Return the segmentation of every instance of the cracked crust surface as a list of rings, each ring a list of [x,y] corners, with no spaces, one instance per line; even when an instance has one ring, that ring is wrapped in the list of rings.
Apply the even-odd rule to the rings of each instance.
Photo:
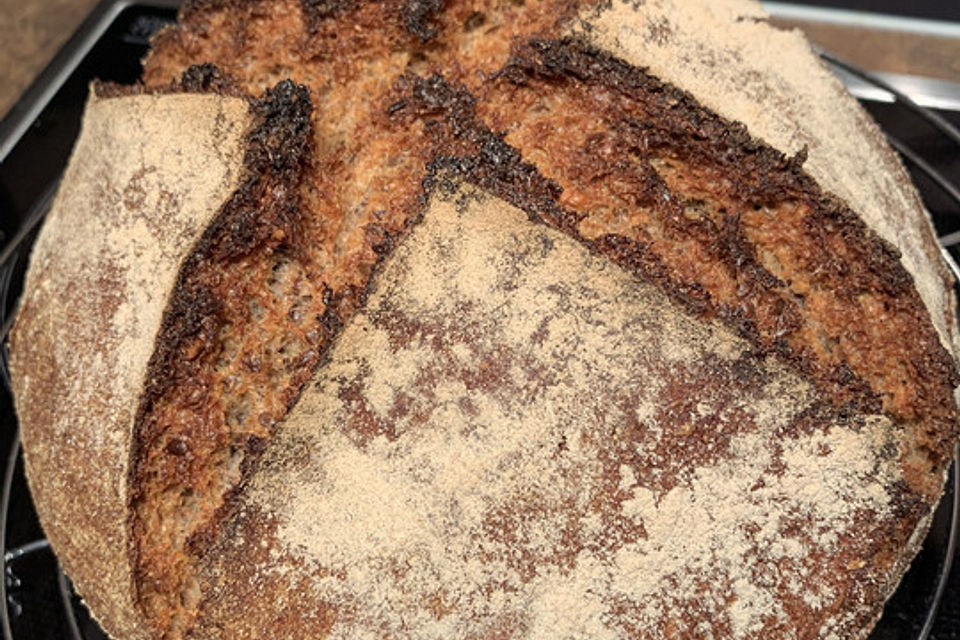
[[[244,160],[236,184],[210,200],[198,235],[170,245],[166,263],[177,277],[157,288],[158,332],[139,334],[138,386],[116,390],[90,385],[135,415],[116,423],[116,448],[133,458],[111,468],[108,528],[129,508],[127,527],[108,561],[132,581],[134,594],[107,588],[98,615],[122,638],[128,628],[160,638],[256,637],[268,626],[291,637],[307,624],[317,637],[371,633],[416,619],[418,637],[540,637],[551,624],[572,634],[791,636],[865,635],[918,545],[957,431],[952,346],[955,325],[947,278],[916,194],[862,112],[823,71],[797,36],[772,30],[753,4],[524,2],[233,2],[188,2],[177,26],[158,35],[141,87],[102,92],[165,104],[183,91],[245,96],[252,118],[236,151]],[[466,449],[500,473],[514,460],[529,460],[532,475],[471,498],[450,488],[441,506],[409,494],[421,537],[379,496],[349,488],[350,461],[369,463],[365,482],[391,497],[397,483],[421,482],[366,456],[372,443],[391,464],[424,444],[418,427],[435,425],[461,455],[460,438],[507,415],[529,430],[514,452]],[[407,308],[426,273],[396,265],[440,242],[447,173],[473,185],[457,197],[499,229],[459,227],[487,240],[475,247],[507,275],[478,300],[458,290],[419,320]],[[535,285],[530,261],[541,260],[544,299],[589,280],[573,297],[582,331],[503,336],[479,302]],[[679,507],[736,527],[727,550],[700,517],[694,565],[648,564],[664,550],[663,522],[678,522]],[[363,369],[357,325],[388,334],[386,350],[399,357],[432,335],[419,378]],[[663,369],[651,322],[592,321],[611,295],[670,319],[680,371]],[[443,586],[445,554],[428,554],[431,536],[451,535],[465,560],[489,562],[512,576],[493,586],[481,570],[474,585]],[[355,548],[331,559],[316,540],[349,547],[365,536],[336,515],[355,511],[393,555]],[[459,248],[433,260],[452,283],[490,268]],[[772,37],[805,63],[784,65],[757,58],[751,44]],[[673,601],[680,617],[641,606],[645,590],[708,595]],[[696,326],[745,357],[719,362],[698,351]],[[611,344],[592,343],[597,362],[577,351],[535,351],[551,338],[580,348],[599,325]],[[595,599],[583,618],[566,617],[560,591],[572,586]],[[836,107],[849,127],[843,137],[818,130],[816,115]],[[765,528],[759,513],[788,507],[806,515]],[[501,255],[505,230],[544,250],[538,259],[523,247]],[[435,377],[462,387],[437,406],[415,401],[439,397]],[[679,582],[695,565],[719,577],[714,584]],[[613,580],[631,567],[651,578],[628,589]],[[29,403],[20,414],[38,425],[59,420]],[[589,504],[580,504],[564,473],[589,483]],[[251,612],[249,603],[266,590],[276,596],[273,610]],[[626,374],[638,395],[622,398],[609,382]],[[585,393],[586,376],[556,374],[556,370],[608,372]],[[341,528],[314,532],[310,523],[318,509]],[[473,530],[453,527],[447,509],[471,514]],[[634,370],[609,351],[614,343],[637,356]],[[471,347],[483,368],[469,372],[458,359]],[[372,568],[388,572],[376,589],[362,581]],[[135,254],[136,272],[155,269],[149,254]],[[579,400],[570,406],[551,394],[559,384]],[[43,333],[28,304],[20,325]],[[698,494],[716,497],[716,508],[697,512]],[[536,318],[548,327],[559,312],[547,304]],[[690,627],[709,607],[715,628]],[[361,370],[331,379],[345,358]],[[825,576],[801,556],[821,560],[835,572]],[[863,175],[861,156],[873,158],[880,170]],[[40,376],[62,375],[40,355]],[[804,580],[829,586],[815,593],[796,588]],[[334,417],[345,422],[339,435],[322,429]],[[468,622],[495,608],[495,623]],[[493,343],[465,331],[482,324]],[[737,463],[754,484],[736,485]],[[756,413],[777,395],[780,411]],[[338,459],[316,453],[336,441]],[[703,406],[690,404],[693,389],[704,391]],[[550,442],[563,454],[538,459]],[[810,471],[823,462],[829,481]],[[746,102],[733,86],[751,87]],[[745,490],[757,500],[735,504]]]

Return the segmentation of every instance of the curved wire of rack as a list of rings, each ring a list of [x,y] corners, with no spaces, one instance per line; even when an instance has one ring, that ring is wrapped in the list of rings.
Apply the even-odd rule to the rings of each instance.
[[[13,323],[13,303],[8,298],[14,271],[24,256],[30,238],[46,214],[56,189],[54,184],[41,199],[41,203],[14,236],[0,251],[0,380],[10,390],[6,337]],[[10,562],[49,548],[49,543],[41,538],[8,551],[6,536],[12,485],[20,457],[20,440],[18,431],[14,436],[0,488],[0,548],[3,552],[3,578],[0,582],[0,627],[4,640],[14,640],[9,612],[7,581]],[[947,586],[960,534],[960,444],[954,450],[953,483],[953,501],[948,543],[943,567],[922,628],[915,640],[928,640]],[[876,76],[818,49],[817,53],[829,64],[855,76],[889,93],[898,104],[911,111],[960,147],[960,129],[933,111],[917,104],[911,98]],[[904,160],[923,174],[953,202],[960,217],[960,185],[954,184],[920,154],[896,137],[888,135],[888,141]],[[68,579],[57,564],[56,579],[65,614],[65,620],[73,640],[84,640],[74,609],[74,596]],[[944,248],[942,254],[955,278],[960,282],[960,266]],[[960,237],[960,231],[941,238],[941,242],[952,236]]]

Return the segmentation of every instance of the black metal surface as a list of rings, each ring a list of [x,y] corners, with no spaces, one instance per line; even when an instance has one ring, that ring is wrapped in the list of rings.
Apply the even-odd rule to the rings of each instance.
[[[48,208],[76,135],[89,82],[95,78],[130,84],[137,79],[150,32],[174,18],[173,0],[155,0],[134,4],[118,0],[104,0],[68,45],[0,127],[0,232],[6,248],[0,252],[0,304],[0,331],[7,329],[12,303],[19,293],[26,251],[35,233],[34,224]],[[0,548],[4,553],[4,582],[0,586],[2,631],[9,640],[71,639],[98,640],[105,638],[71,590],[43,536],[32,507],[17,452],[16,425],[8,392],[0,392],[0,461],[9,455],[0,510]],[[957,476],[954,471],[924,547],[885,612],[870,640],[960,640],[960,570],[946,571],[956,554],[958,504]],[[908,154],[908,164],[942,235],[960,231],[960,204],[956,188],[960,183],[960,149],[923,114],[899,104],[869,103],[867,107],[898,147]],[[960,125],[960,113],[942,112],[938,116]],[[949,252],[960,260],[960,234]],[[939,615],[933,615],[940,599],[943,603]]]

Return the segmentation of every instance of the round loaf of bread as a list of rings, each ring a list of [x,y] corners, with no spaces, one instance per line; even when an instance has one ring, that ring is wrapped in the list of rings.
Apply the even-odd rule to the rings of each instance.
[[[877,129],[796,32],[778,30],[750,0],[449,0],[193,0],[154,41],[140,86],[95,86],[69,168],[33,253],[11,345],[11,369],[31,492],[48,539],[94,616],[118,640],[286,639],[613,640],[628,638],[865,638],[924,538],[958,434],[955,300],[930,222],[903,169]]]

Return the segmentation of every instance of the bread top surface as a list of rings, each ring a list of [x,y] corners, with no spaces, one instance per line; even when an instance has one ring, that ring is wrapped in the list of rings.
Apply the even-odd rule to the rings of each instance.
[[[664,295],[562,233],[530,221],[523,212],[474,187],[456,185],[434,195],[422,221],[381,266],[364,307],[349,321],[267,451],[201,571],[204,596],[195,637],[249,638],[268,625],[274,638],[576,638],[602,640],[629,637],[858,637],[877,614],[904,567],[895,548],[909,545],[924,499],[905,485],[899,463],[901,433],[885,416],[841,416],[810,384],[718,323],[693,319]],[[270,608],[248,608],[264,592],[270,593]]]
[[[925,213],[904,172],[861,108],[823,68],[797,33],[784,33],[763,22],[756,3],[580,3],[554,0],[526,3],[492,0],[442,4],[410,2],[307,4],[281,0],[270,3],[195,2],[187,6],[182,25],[161,34],[146,65],[145,80],[151,84],[170,82],[192,63],[211,61],[244,90],[256,93],[284,74],[312,89],[316,162],[305,187],[324,226],[315,239],[318,269],[334,293],[362,290],[378,256],[367,230],[400,234],[417,213],[420,180],[436,156],[460,155],[471,119],[501,138],[542,176],[575,232],[599,243],[611,240],[641,254],[651,274],[713,316],[723,317],[766,349],[778,351],[835,392],[837,403],[881,404],[895,415],[946,436],[924,443],[937,466],[949,457],[956,432],[950,282]],[[813,182],[796,141],[814,141],[825,185]],[[766,48],[757,42],[777,42],[790,52],[790,65],[759,61]],[[901,354],[890,354],[890,332],[916,336]],[[843,135],[818,126],[832,108],[838,109]],[[659,67],[647,74],[646,49]],[[838,177],[822,166],[835,161]],[[878,204],[876,192],[894,198]]]
[[[11,336],[11,371],[30,487],[44,530],[66,571],[102,625],[115,637],[131,640],[148,637],[133,596],[133,580],[128,553],[128,485],[133,443],[132,432],[156,336],[183,259],[239,181],[243,159],[242,137],[250,122],[247,101],[208,95],[169,95],[91,99],[59,192],[33,250],[21,308]]]
[[[708,109],[732,121],[743,123],[751,134],[789,156],[805,152],[804,169],[827,191],[845,200],[879,236],[900,250],[902,263],[911,275],[945,346],[955,355],[958,351],[958,335],[952,277],[941,257],[933,226],[907,173],[872,119],[819,59],[799,30],[788,31],[769,25],[767,12],[753,0],[721,0],[697,4],[682,0],[649,0],[638,4],[629,0],[614,0],[610,5],[583,13],[583,23],[573,28],[598,46],[695,96]]]
[[[633,106],[636,96],[628,95],[630,88],[651,94],[643,107],[661,110],[648,112],[674,117],[675,114],[681,114],[668,124],[677,125],[672,130],[656,131],[658,136],[688,135],[689,129],[709,125],[710,141],[718,143],[708,153],[726,153],[722,145],[731,140],[729,152],[746,164],[755,156],[761,157],[759,168],[751,164],[751,170],[770,173],[793,191],[792,194],[827,203],[824,208],[830,214],[857,222],[843,230],[842,237],[822,240],[832,252],[838,245],[828,243],[837,242],[842,251],[848,248],[842,244],[852,237],[851,243],[861,242],[871,262],[863,269],[868,274],[857,274],[854,290],[893,289],[893,302],[902,306],[923,335],[926,350],[918,356],[921,365],[935,364],[930,367],[937,390],[927,396],[939,398],[942,388],[950,386],[952,366],[935,350],[940,347],[926,317],[927,311],[934,317],[951,313],[948,306],[937,307],[940,303],[928,295],[924,297],[925,308],[917,299],[910,279],[903,274],[897,258],[882,243],[875,242],[870,230],[859,224],[854,214],[841,210],[831,198],[813,187],[798,166],[753,142],[735,122],[722,121],[698,108],[699,93],[709,94],[710,89],[702,86],[691,87],[697,90],[696,98],[659,84],[636,69],[627,69],[621,60],[593,51],[584,51],[584,43],[548,39],[569,31],[570,22],[566,19],[576,15],[577,3],[547,2],[530,4],[534,16],[525,15],[515,22],[495,22],[494,18],[487,18],[492,24],[479,20],[481,28],[466,28],[476,22],[469,7],[475,5],[485,11],[495,4],[499,10],[524,12],[523,5],[507,2],[450,3],[449,14],[442,12],[439,3],[385,2],[384,3],[317,3],[279,2],[269,7],[264,2],[196,2],[185,9],[181,27],[165,32],[158,41],[157,51],[147,64],[149,83],[157,84],[156,75],[169,68],[175,69],[175,75],[185,70],[187,65],[211,60],[223,69],[226,76],[234,76],[233,82],[215,76],[217,86],[211,86],[210,77],[191,71],[198,78],[206,78],[194,90],[222,90],[229,85],[234,93],[256,93],[288,74],[311,87],[310,101],[315,104],[310,124],[313,127],[304,127],[303,99],[298,108],[277,92],[276,99],[264,100],[263,109],[268,118],[277,115],[273,124],[253,133],[244,143],[236,143],[245,150],[236,150],[238,157],[256,146],[259,150],[252,156],[264,167],[264,174],[278,174],[258,182],[255,179],[248,183],[256,187],[251,191],[225,186],[225,191],[209,199],[209,210],[203,214],[212,216],[197,224],[211,228],[210,221],[227,199],[246,208],[230,221],[220,216],[216,222],[223,223],[230,240],[248,241],[252,248],[263,238],[272,238],[265,244],[266,249],[256,249],[263,255],[287,253],[288,262],[280,265],[280,271],[292,271],[303,287],[297,294],[313,301],[307,306],[309,313],[301,313],[302,309],[284,306],[288,299],[270,312],[277,311],[278,317],[287,319],[278,321],[280,334],[261,344],[254,345],[258,358],[249,358],[247,353],[229,354],[242,362],[242,368],[261,370],[263,362],[259,359],[262,352],[274,350],[273,340],[284,343],[279,351],[286,348],[285,330],[292,327],[294,314],[317,317],[316,331],[303,330],[306,343],[301,352],[297,344],[292,352],[275,358],[279,364],[305,358],[305,364],[290,377],[295,381],[285,388],[261,385],[273,404],[268,408],[275,413],[261,413],[259,408],[236,412],[255,424],[252,437],[242,432],[242,442],[228,442],[231,456],[228,478],[232,484],[216,485],[218,489],[226,487],[223,496],[214,492],[202,497],[210,498],[210,510],[216,514],[210,522],[202,522],[196,531],[186,530],[186,548],[176,552],[192,555],[201,573],[198,577],[204,583],[194,637],[261,637],[264,628],[302,629],[302,625],[313,626],[317,636],[324,637],[331,629],[344,629],[352,614],[350,606],[332,603],[318,607],[316,599],[301,597],[305,593],[323,595],[316,585],[317,571],[324,572],[323,568],[317,569],[311,555],[298,546],[289,530],[283,536],[270,529],[277,526],[282,509],[277,503],[257,499],[262,494],[247,494],[249,481],[266,483],[270,467],[257,467],[256,460],[266,440],[274,460],[288,430],[294,430],[293,423],[278,426],[279,439],[275,445],[268,440],[272,428],[299,390],[296,381],[305,379],[321,354],[330,346],[323,341],[335,335],[340,323],[350,323],[354,310],[365,307],[366,278],[374,270],[380,255],[389,254],[393,241],[416,225],[422,211],[422,197],[431,190],[420,184],[426,175],[429,182],[427,169],[446,162],[461,169],[498,196],[522,208],[528,215],[563,231],[566,243],[578,238],[599,254],[635,268],[632,271],[638,280],[654,283],[675,298],[689,302],[685,312],[676,308],[665,314],[675,314],[678,318],[688,313],[695,318],[698,314],[708,315],[698,306],[709,296],[702,296],[696,264],[690,282],[678,283],[658,274],[655,260],[648,260],[649,254],[643,254],[650,247],[639,237],[629,237],[617,224],[620,222],[601,219],[600,230],[607,235],[587,240],[570,228],[580,215],[593,212],[577,210],[570,200],[578,185],[561,182],[565,176],[546,175],[544,156],[550,156],[542,147],[531,148],[521,146],[522,136],[516,133],[523,128],[515,125],[512,99],[521,103],[524,96],[516,97],[525,84],[535,90],[540,81],[557,94],[565,90],[565,83],[572,85],[571,96],[601,95],[601,101],[612,96],[611,103]],[[861,490],[872,491],[875,499],[862,514],[852,515],[862,533],[864,529],[868,533],[857,541],[844,539],[841,546],[824,553],[833,553],[831,565],[837,568],[837,577],[825,576],[824,582],[832,585],[833,595],[823,596],[829,599],[839,593],[847,594],[847,606],[843,615],[823,610],[814,619],[826,628],[847,629],[854,635],[859,630],[864,633],[911,556],[919,539],[915,536],[924,529],[923,522],[941,487],[938,466],[942,461],[934,462],[932,471],[928,460],[921,458],[912,476],[905,477],[902,468],[895,468],[894,459],[904,464],[904,458],[913,454],[904,451],[917,444],[884,418],[868,418],[880,409],[876,395],[867,390],[863,403],[845,407],[849,416],[844,424],[834,409],[840,402],[834,402],[834,408],[826,407],[823,413],[813,413],[812,439],[819,429],[824,430],[817,450],[824,458],[849,462],[848,473],[838,464],[834,467],[838,484],[826,485],[826,494],[803,495],[811,505],[815,499],[822,499],[827,509],[837,505],[832,487],[851,487],[862,480]],[[765,355],[744,362],[748,372],[760,372],[741,390],[743,397],[759,401],[772,397],[765,376],[775,369],[774,377],[800,386],[790,388],[799,393],[798,399],[788,392],[781,393],[777,402],[784,406],[784,415],[764,422],[765,434],[787,435],[776,432],[777,421],[799,410],[792,405],[798,401],[806,407],[822,399],[810,390],[810,372],[803,372],[803,366],[811,361],[790,360],[789,364],[777,360],[776,355]],[[114,517],[97,521],[97,530],[101,536],[105,529],[112,531],[113,538],[106,537],[121,546],[128,543],[127,533],[116,533],[120,517],[129,504],[129,450],[142,451],[153,442],[130,442],[128,417],[132,420],[134,410],[132,407],[117,430],[117,446],[108,453],[121,462],[108,469],[115,492],[106,497],[102,493],[91,493],[106,503]],[[127,629],[134,629],[138,613],[133,610],[144,602],[131,603],[126,589],[100,591],[98,582],[77,580],[78,587],[110,631],[122,638],[128,636]],[[724,454],[738,450],[753,462],[770,460],[773,469],[754,469],[758,473],[772,473],[771,479],[778,477],[777,456],[784,452],[771,451],[764,440],[751,440],[753,434],[742,434],[740,437],[720,432],[722,445],[708,441]],[[756,610],[736,609],[735,601],[725,602],[737,617],[726,622],[720,621],[724,617],[718,613],[721,631],[749,636],[760,615],[762,624],[788,637],[794,628],[772,614],[768,620]],[[559,53],[558,56],[577,63],[551,75],[542,59],[533,59],[520,45],[511,50],[510,38],[496,39],[508,25],[516,27],[522,45],[524,39],[541,36],[546,39],[533,46],[540,52]],[[198,453],[203,443],[175,438],[168,443],[158,437],[156,449],[161,468],[164,464],[179,469],[187,459],[200,460]],[[216,276],[214,272],[204,276],[215,283],[200,293],[223,293],[223,297],[235,296],[238,300],[232,302],[240,310],[247,306],[244,297],[244,281],[237,275]],[[750,258],[749,251],[742,251],[736,235],[721,227],[722,237],[735,251],[732,253],[722,246],[718,253],[728,252],[716,271],[733,270],[738,279],[745,270],[739,261]],[[238,316],[227,321],[215,315],[198,319],[198,325],[208,323],[203,330],[211,335],[224,335],[231,324],[243,327],[243,321],[259,327],[266,324],[251,311],[249,317]],[[639,45],[617,49],[622,44],[608,44],[600,36],[605,32],[602,19],[588,34],[592,44],[607,48],[634,65],[646,66],[637,52]],[[51,422],[55,434],[65,418],[52,416],[45,410],[35,407],[29,391],[23,393],[21,417],[43,426]],[[174,115],[174,110],[166,112],[171,122],[184,121],[183,128],[190,131],[190,145],[215,145],[218,136],[206,136],[205,133],[216,126],[198,124],[182,115]],[[575,120],[569,125],[559,118],[560,124],[568,127],[563,131],[554,121],[534,122],[534,130],[539,126],[540,138],[546,142],[564,137],[577,140],[577,127],[582,123]],[[718,459],[685,469],[685,479],[691,487],[698,477],[729,473],[735,463]],[[72,472],[50,472],[50,465],[60,465],[52,453],[28,453],[28,470],[35,478]],[[156,333],[142,332],[139,337],[144,366],[131,384],[133,387],[145,382],[143,372],[152,349],[165,350],[166,354],[176,354],[169,344],[155,344]],[[749,319],[739,322],[754,302],[749,298],[741,308],[734,307],[724,316],[714,308],[712,318],[719,316],[751,340]],[[203,411],[221,411],[223,415],[214,416],[231,429],[237,428],[227,423],[236,418],[228,402],[217,404],[222,399],[216,393],[210,392],[213,401],[204,405]],[[619,11],[619,15],[626,23],[643,21],[643,11],[660,7],[658,3],[638,4],[630,9],[642,12],[633,17],[618,3],[605,7],[606,11]],[[62,522],[64,510],[41,507],[44,526],[54,530],[59,526],[75,528],[75,521]],[[184,255],[197,248],[161,237],[161,243],[173,243],[166,255],[171,256],[171,269],[176,270]],[[908,207],[903,210],[905,225],[929,225],[916,199],[911,202],[907,198]],[[70,557],[82,558],[90,541],[80,543],[75,551],[63,551],[71,576],[87,571],[80,560],[71,565]],[[638,492],[628,480],[623,481],[628,485],[622,492],[619,467],[616,469],[616,482],[609,485],[613,499],[621,497],[625,503],[638,498],[634,495],[627,497],[629,491]],[[84,431],[99,424],[98,405],[77,403],[76,411],[87,411]],[[931,448],[941,447],[953,435],[950,427],[940,422],[932,429],[934,444]],[[863,446],[869,451],[876,451],[875,459],[852,461],[844,457],[849,453],[849,446]],[[742,286],[752,296],[759,282],[776,283],[776,277],[732,282],[737,296]],[[165,529],[169,522],[157,524],[147,517],[140,524],[157,538],[169,539]],[[442,617],[449,605],[441,596],[426,603],[424,609]],[[267,592],[276,604],[270,611],[251,611],[251,602],[258,602]],[[177,605],[182,599],[198,597],[193,587],[180,591],[171,588],[168,594]],[[297,223],[270,228],[274,218],[312,217],[304,226]],[[193,163],[204,174],[217,176],[220,165],[206,161]],[[865,120],[853,128],[852,138],[870,136],[872,130]],[[794,606],[797,615],[820,606],[815,597]],[[604,86],[603,77],[609,69],[618,72],[617,81],[626,83],[620,86]],[[489,196],[479,196],[495,217],[505,204],[489,199]],[[849,369],[838,367],[841,384],[857,385],[856,376],[851,376]],[[170,564],[168,554],[158,553],[153,559],[157,564],[146,567],[146,576],[159,565]],[[226,360],[215,345],[198,360],[209,357],[211,363]],[[607,139],[618,138],[620,131],[613,126],[620,126],[622,122],[614,122],[609,130],[600,129],[601,142],[606,134]],[[571,621],[563,616],[556,617],[556,625],[573,625],[571,628],[592,623],[589,620]],[[850,99],[833,96],[830,92],[838,86],[832,83],[825,94],[826,101],[847,100],[852,109],[857,109]],[[644,515],[649,516],[650,510],[635,504],[640,524],[634,522],[631,526],[641,529]],[[138,255],[143,261],[137,271],[149,271],[155,267],[147,254]],[[49,372],[41,375],[59,376],[59,373],[48,373],[56,367],[49,357],[46,362],[38,363],[38,368]],[[171,379],[158,381],[157,388],[176,388],[179,380],[175,374]],[[60,443],[25,444],[28,448],[54,451]],[[684,326],[699,326],[700,323],[713,328],[714,319],[687,320]],[[869,463],[870,470],[883,469],[882,477],[870,480],[864,466],[857,465]],[[83,385],[99,394],[103,383],[87,378]],[[898,190],[913,193],[902,183],[902,170],[892,178]],[[468,32],[464,43],[451,36],[453,43],[442,41],[450,33]],[[431,75],[432,65],[449,64],[439,68],[451,82]],[[521,117],[538,110],[550,111],[549,99],[544,104],[535,104]],[[790,92],[799,86],[773,82],[775,90]],[[563,16],[562,25],[552,25],[554,20],[544,20],[538,14]],[[826,262],[842,274],[844,269],[855,269],[856,265]],[[589,139],[583,149],[573,149],[575,153],[583,151],[582,157],[591,162],[598,159],[589,156]],[[313,458],[314,454],[305,449],[304,458],[317,461],[309,463],[314,467],[325,464],[324,460]],[[653,293],[636,299],[642,305],[657,303]],[[846,511],[841,521],[830,520],[841,530],[849,528]],[[810,452],[800,447],[798,474]],[[31,311],[30,304],[26,305],[24,326],[29,326],[31,314],[37,315],[39,312]],[[216,420],[199,424],[213,433],[219,427]],[[736,180],[745,180],[747,189],[754,187],[748,182],[757,176],[736,174]],[[696,463],[696,444],[682,449]],[[681,51],[694,47],[688,39],[674,44]],[[650,191],[659,199],[672,195],[669,189]],[[317,233],[321,241],[311,245],[302,236]],[[174,96],[140,99],[157,101],[155,104],[167,104]],[[192,255],[194,264],[207,259],[198,248]],[[720,14],[736,23],[740,10]],[[54,503],[60,497],[45,498],[41,488],[37,501]],[[872,440],[901,439],[881,448]],[[286,285],[270,280],[262,289],[281,288]],[[230,247],[219,246],[220,253],[227,255],[226,267],[231,259]],[[174,300],[170,308],[184,310],[184,299]],[[320,363],[318,380],[325,379],[326,361]],[[330,329],[323,339],[310,339],[309,335]],[[601,73],[586,78],[584,68],[599,69]],[[628,181],[637,179],[637,176],[627,174],[626,192],[636,186]],[[934,247],[932,237],[918,241],[928,249]],[[501,74],[493,73],[509,62],[515,66]],[[680,503],[689,496],[681,490],[673,496]],[[787,568],[800,574],[806,566],[801,563]],[[375,21],[387,13],[392,21],[384,24]],[[27,341],[16,336],[15,352]],[[295,467],[274,464],[284,474]],[[667,64],[661,72],[670,80],[672,71]],[[371,427],[384,430],[384,437],[388,438],[390,425]],[[239,573],[224,572],[222,568],[235,565]],[[179,471],[162,480],[179,481]],[[231,375],[223,376],[224,388],[230,387]],[[922,264],[913,278],[921,282]],[[701,547],[702,554],[711,555],[713,548]],[[790,211],[773,210],[771,215],[790,214]],[[256,210],[264,201],[270,212]],[[617,161],[610,163],[611,170],[622,168]],[[260,547],[260,539],[277,541]],[[782,104],[773,99],[770,108],[779,108]],[[301,271],[286,268],[294,261]],[[195,487],[187,486],[186,493],[195,495]],[[548,607],[545,620],[557,611]],[[929,273],[936,273],[941,267],[929,266]],[[200,379],[209,372],[200,365]],[[183,407],[172,405],[171,416]],[[757,24],[757,28],[774,31],[767,25]],[[379,58],[383,50],[389,54],[388,60]],[[52,249],[37,249],[40,257]],[[863,559],[874,558],[861,566],[855,565]],[[638,209],[651,204],[641,199]],[[937,254],[928,252],[935,264],[938,259]],[[509,215],[503,224],[512,229]],[[189,345],[184,353],[196,356]],[[358,419],[375,421],[371,414]],[[950,407],[943,404],[944,415],[950,413]],[[86,436],[91,447],[96,436]],[[256,262],[263,256],[255,254],[250,261]],[[718,7],[739,7],[739,4],[717,5]],[[272,231],[279,231],[278,239],[274,242]],[[34,430],[38,434],[48,428],[41,426]],[[321,27],[332,24],[335,26],[325,32]],[[516,139],[519,151],[509,146]],[[67,453],[77,458],[86,452]],[[100,547],[100,555],[107,554],[109,549]],[[506,132],[505,138],[493,132],[502,130]],[[692,410],[691,407],[679,406],[678,411]],[[549,522],[549,514],[543,514],[542,522]],[[747,594],[753,587],[741,584]],[[119,555],[108,561],[121,563]],[[498,107],[505,106],[505,115],[498,112]],[[116,564],[117,571],[131,571]],[[306,96],[306,88],[294,91]],[[773,491],[762,494],[772,500]],[[441,51],[436,61],[429,56]],[[760,533],[750,533],[752,527],[748,527],[748,535],[758,536]],[[269,554],[282,554],[280,561]],[[194,575],[185,576],[192,585]],[[202,384],[195,389],[203,395]],[[788,143],[784,150],[795,151]],[[287,154],[283,151],[295,148],[295,152]],[[936,278],[926,279],[926,283],[936,282]],[[48,335],[56,335],[50,325]],[[677,427],[682,432],[690,424]],[[265,525],[263,513],[270,515]],[[757,114],[746,114],[743,116],[757,118]],[[179,274],[189,281],[190,274]],[[248,505],[238,512],[237,505]],[[790,611],[779,611],[790,618]],[[169,293],[173,285],[161,290]],[[611,262],[606,269],[616,270]],[[654,288],[654,284],[636,286]],[[588,11],[587,20],[595,19]],[[677,55],[682,61],[688,54]],[[397,74],[408,72],[399,80]],[[734,403],[732,397],[722,402]],[[872,545],[884,543],[883,549]],[[793,602],[786,595],[783,602]],[[122,622],[110,623],[112,617]],[[814,219],[811,226],[823,221]],[[348,589],[359,588],[356,582]],[[722,367],[710,371],[718,374]],[[739,205],[749,206],[749,202],[740,202]],[[34,358],[25,354],[24,361]],[[510,372],[500,371],[498,374],[509,375]],[[896,482],[902,476],[903,486]],[[570,157],[560,156],[565,163]],[[535,584],[530,589],[543,589]],[[161,307],[166,303],[154,300]],[[150,581],[141,581],[141,588]],[[562,102],[558,113],[566,106]],[[136,403],[131,395],[131,407]],[[759,72],[760,81],[766,76]],[[481,121],[488,117],[487,126]],[[530,508],[538,515],[535,505]],[[102,225],[103,231],[112,227]],[[322,482],[317,490],[323,492]],[[161,85],[171,78],[163,78]],[[244,403],[249,397],[239,398]],[[370,52],[361,47],[370,46]],[[43,485],[43,479],[34,484]],[[713,267],[708,275],[714,276]],[[878,273],[876,280],[869,279]],[[90,574],[95,570],[91,563]],[[516,629],[526,632],[526,627]],[[870,522],[861,521],[865,516]],[[355,45],[359,51],[349,48]],[[456,622],[448,617],[448,623]],[[651,270],[643,271],[652,264]],[[518,545],[525,549],[521,540]],[[687,126],[686,117],[692,125]],[[36,463],[29,462],[32,456]]]

